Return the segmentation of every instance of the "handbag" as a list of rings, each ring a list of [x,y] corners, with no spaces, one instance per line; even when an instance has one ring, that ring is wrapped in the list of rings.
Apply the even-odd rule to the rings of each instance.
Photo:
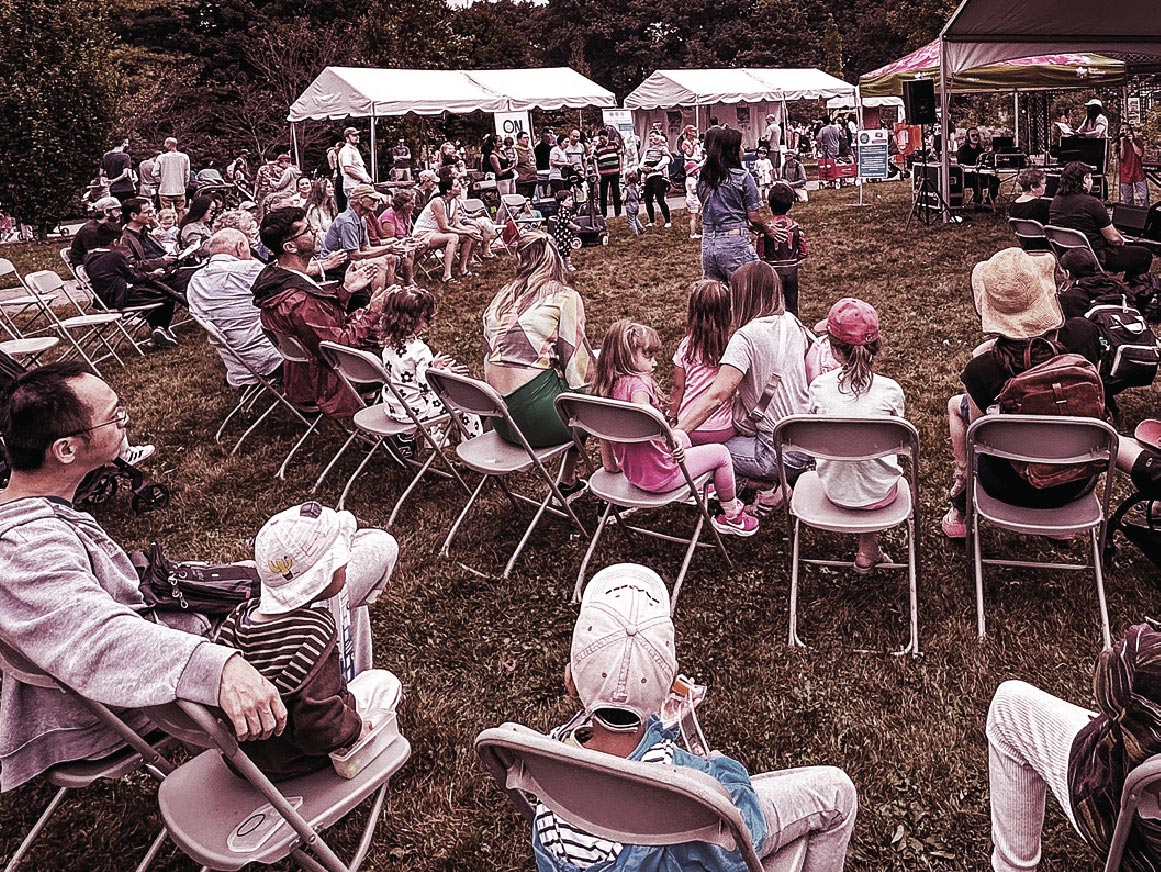
[[[197,561],[175,562],[166,557],[161,546],[154,541],[145,552],[135,551],[130,557],[140,577],[139,589],[147,606],[158,610],[189,611],[210,615],[227,615],[241,602],[258,597],[261,590],[257,567],[235,564],[213,564]]]

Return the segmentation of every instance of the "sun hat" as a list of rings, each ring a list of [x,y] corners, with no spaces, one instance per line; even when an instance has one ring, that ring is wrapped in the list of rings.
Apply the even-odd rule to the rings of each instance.
[[[1033,256],[1018,247],[1011,247],[1000,251],[987,260],[976,264],[972,272],[971,282],[976,308],[980,314],[983,332],[1015,339],[1029,339],[1063,325],[1064,317],[1056,295],[1055,260],[1049,253]]]
[[[331,584],[335,572],[350,562],[351,542],[357,526],[356,518],[349,512],[339,512],[315,502],[308,502],[285,510],[269,519],[255,538],[255,557],[261,585],[259,615],[280,615],[309,603]]]
[[[352,201],[364,197],[373,197],[382,200],[386,199],[384,195],[368,184],[359,184],[354,187],[347,196],[348,201]]]
[[[843,298],[836,302],[830,309],[826,324],[828,334],[846,345],[861,346],[875,341],[879,336],[879,325],[877,313],[873,306],[861,300],[852,298]]]
[[[668,592],[659,576],[651,570],[638,564],[626,563],[607,567],[596,574],[586,588],[573,634],[570,659],[572,679],[587,714],[604,723],[599,713],[601,709],[613,709],[634,714],[640,721],[659,712],[670,692],[677,670],[674,648],[674,632]]]

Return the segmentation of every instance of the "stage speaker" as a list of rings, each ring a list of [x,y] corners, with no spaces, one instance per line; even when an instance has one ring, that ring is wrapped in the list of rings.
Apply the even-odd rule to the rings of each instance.
[[[907,123],[915,125],[935,125],[937,121],[934,82],[928,79],[918,79],[904,82],[904,92],[903,96]]]

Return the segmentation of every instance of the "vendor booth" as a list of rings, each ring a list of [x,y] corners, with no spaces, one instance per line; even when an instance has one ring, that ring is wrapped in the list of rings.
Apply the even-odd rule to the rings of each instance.
[[[739,68],[735,69],[657,70],[626,97],[624,107],[633,110],[635,131],[642,137],[658,122],[671,142],[686,124],[693,124],[700,132],[708,128],[710,117],[742,131],[744,147],[756,147],[769,114],[781,121],[786,119],[786,103],[802,100],[823,100],[843,96],[853,99],[854,86],[816,69],[775,69]]]

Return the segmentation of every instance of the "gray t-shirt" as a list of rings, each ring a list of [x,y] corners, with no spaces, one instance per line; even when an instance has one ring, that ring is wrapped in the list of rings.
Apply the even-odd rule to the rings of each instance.
[[[742,372],[743,377],[738,387],[733,408],[734,429],[741,435],[751,436],[759,432],[770,434],[779,420],[787,415],[805,413],[807,406],[806,352],[813,337],[792,313],[755,318],[733,334],[720,361],[721,366],[730,366]],[[752,417],[769,388],[770,396],[757,422]]]

